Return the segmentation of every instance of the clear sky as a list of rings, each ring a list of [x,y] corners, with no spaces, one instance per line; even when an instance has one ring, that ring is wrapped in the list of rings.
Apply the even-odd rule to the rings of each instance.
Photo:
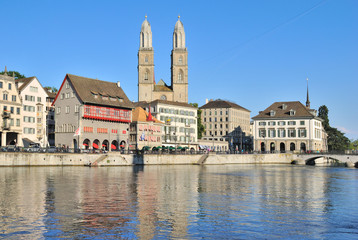
[[[331,126],[339,128],[350,138],[358,139],[358,110],[357,106],[358,82],[358,0],[295,0],[197,1],[110,1],[36,0],[32,1],[0,0],[1,18],[1,38],[0,68],[7,66],[8,70],[15,70],[27,76],[37,76],[43,86],[54,86],[58,88],[67,73],[114,82],[120,81],[123,89],[131,100],[137,101],[137,57],[140,28],[146,14],[152,27],[156,82],[162,79],[170,85],[170,56],[174,26],[179,14],[184,25],[188,50],[189,78],[189,102],[197,102],[200,106],[204,104],[206,98],[213,99],[219,98],[233,101],[250,110],[253,117],[276,101],[306,101],[306,78],[309,78],[309,87],[311,107],[317,109],[322,105],[328,106]]]

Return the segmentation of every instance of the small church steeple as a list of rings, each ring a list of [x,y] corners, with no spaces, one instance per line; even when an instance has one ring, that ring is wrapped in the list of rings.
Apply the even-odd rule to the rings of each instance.
[[[307,80],[307,93],[306,102],[306,106],[309,110],[310,108],[309,93],[308,84],[308,77]]]

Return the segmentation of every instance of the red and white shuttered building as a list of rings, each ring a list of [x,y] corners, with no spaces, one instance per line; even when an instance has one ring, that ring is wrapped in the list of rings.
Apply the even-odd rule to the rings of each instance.
[[[54,101],[56,126],[56,146],[67,148],[96,150],[107,150],[111,151],[129,148],[129,125],[131,121],[133,104],[128,99],[124,92],[118,83],[108,82],[67,74]]]
[[[136,149],[141,150],[145,147],[149,147],[150,148],[162,146],[162,128],[165,122],[162,122],[153,117],[150,112],[146,112],[143,108],[137,106],[132,112],[132,122],[130,125],[130,139],[131,151]]]

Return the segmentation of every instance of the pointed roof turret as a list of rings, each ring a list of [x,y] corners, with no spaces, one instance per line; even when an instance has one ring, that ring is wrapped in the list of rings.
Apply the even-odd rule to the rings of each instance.
[[[185,33],[183,24],[180,20],[180,16],[178,16],[178,19],[175,25],[174,31],[173,34],[173,49],[180,48],[182,49],[185,48]]]
[[[140,38],[140,48],[152,48],[152,35],[151,26],[149,22],[147,20],[147,16],[145,16],[145,20],[143,22],[141,27]]]
[[[310,108],[309,93],[308,84],[308,77],[307,80],[307,93],[306,102],[306,106],[309,110]]]

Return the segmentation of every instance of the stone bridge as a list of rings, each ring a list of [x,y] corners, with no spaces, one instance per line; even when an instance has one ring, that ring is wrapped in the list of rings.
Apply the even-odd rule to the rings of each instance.
[[[356,154],[345,154],[323,153],[312,153],[308,154],[302,153],[304,154],[293,154],[293,159],[296,163],[300,164],[313,165],[319,164],[332,165],[337,165],[343,164],[347,166],[354,167],[358,168],[358,155]]]

